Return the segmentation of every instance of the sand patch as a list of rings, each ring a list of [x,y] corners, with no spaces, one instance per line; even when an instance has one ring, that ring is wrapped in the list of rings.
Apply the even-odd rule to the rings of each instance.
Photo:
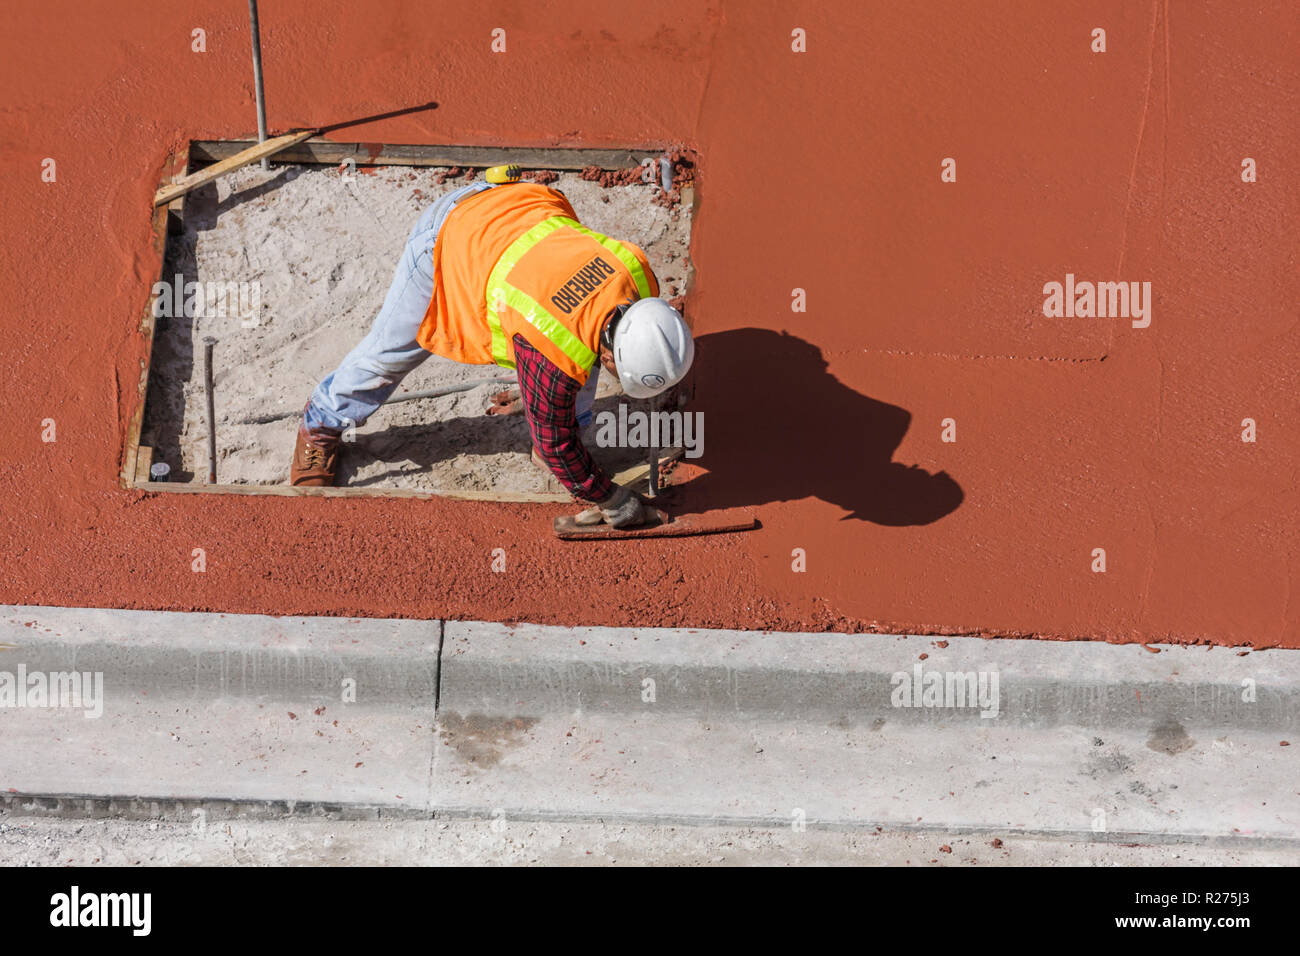
[[[228,484],[286,484],[298,415],[314,387],[369,330],[387,291],[407,237],[418,216],[440,196],[471,180],[443,169],[389,166],[362,168],[349,177],[336,168],[307,165],[241,169],[187,196],[182,233],[169,239],[164,275],[204,285],[225,284],[212,305],[226,304],[228,314],[158,319],[142,442],[171,467],[173,481],[204,480],[207,470],[207,431],[203,382],[203,338],[217,338],[214,354],[219,483]],[[378,411],[345,447],[340,483],[355,487],[428,491],[556,492],[563,489],[530,462],[531,441],[523,416],[491,417],[482,412],[500,385],[485,384],[443,397],[388,404]],[[564,172],[553,185],[565,193],[584,225],[635,243],[645,250],[666,297],[682,294],[689,279],[689,203],[669,209],[653,202],[655,188],[640,183],[607,187]],[[432,356],[404,380],[395,396],[514,373],[494,366],[465,366]],[[612,473],[645,460],[645,449],[597,448],[592,425],[583,436],[596,461]],[[623,395],[616,380],[603,371],[595,411],[615,410],[620,401],[644,408]]]

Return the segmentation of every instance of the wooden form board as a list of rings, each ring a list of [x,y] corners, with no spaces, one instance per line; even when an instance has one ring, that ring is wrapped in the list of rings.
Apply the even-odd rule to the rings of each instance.
[[[512,162],[526,169],[579,170],[588,166],[617,170],[640,165],[644,159],[661,157],[664,151],[655,149],[508,148],[502,147],[366,144],[339,143],[321,138],[311,138],[278,151],[276,161],[338,165],[350,159],[359,165],[459,166],[484,168]],[[193,162],[221,162],[256,144],[257,140],[201,141],[191,142],[191,158]]]
[[[206,167],[160,187],[154,198],[155,206],[166,204],[183,196],[191,190],[214,180],[227,173],[278,154],[283,150],[305,140],[315,134],[314,129],[283,135],[260,142],[254,141],[244,148]]]
[[[462,500],[535,503],[565,503],[574,501],[568,493],[452,490],[436,492],[428,492],[409,489],[373,489],[361,487],[295,487],[287,485],[172,483],[147,481],[148,467],[142,460],[144,478],[137,478],[132,487],[146,491],[168,493],[209,493],[247,495],[268,495],[294,497],[402,498],[425,499],[445,498]],[[612,476],[615,482],[642,492],[641,484],[648,484],[649,464],[633,466]],[[681,456],[682,449],[664,450],[660,458],[661,466]]]
[[[610,170],[628,168],[647,158],[657,158],[663,151],[652,149],[518,149],[494,147],[344,144],[316,138],[308,130],[292,145],[271,149],[277,162],[339,164],[350,158],[359,165],[467,166],[482,167],[512,162],[529,169],[577,170],[591,165]],[[148,492],[323,497],[448,499],[535,503],[570,503],[573,499],[568,493],[538,493],[461,491],[427,492],[404,489],[378,489],[345,487],[305,488],[282,485],[208,484],[181,482],[154,482],[149,479],[152,449],[140,444],[155,329],[155,297],[152,293],[138,327],[146,343],[140,379],[128,423],[120,477],[124,487]],[[223,141],[191,141],[185,150],[166,159],[157,195],[165,198],[153,210],[151,241],[158,264],[158,281],[164,278],[167,234],[181,230],[185,189],[168,198],[167,190],[189,177],[189,168],[200,163],[220,163],[257,144],[255,139]],[[635,487],[648,482],[649,462],[626,469],[613,477],[617,483]],[[667,449],[660,455],[661,466],[681,456],[681,449]],[[693,190],[682,199],[694,207],[698,202]],[[244,163],[216,171],[205,183]]]
[[[141,362],[141,372],[133,407],[128,420],[124,453],[121,468],[122,483],[128,487],[135,487],[140,471],[140,437],[147,394],[155,328],[155,307],[156,297],[151,290],[145,310],[139,321],[139,329],[145,344],[145,352]],[[162,282],[166,261],[166,242],[169,232],[179,228],[179,218],[182,211],[179,199],[167,205],[155,206],[152,213],[151,236],[151,248],[157,259],[157,280]],[[169,184],[187,174],[189,162],[188,149],[179,154],[169,155],[164,164],[161,185]],[[146,454],[142,472],[147,476],[150,463]]]

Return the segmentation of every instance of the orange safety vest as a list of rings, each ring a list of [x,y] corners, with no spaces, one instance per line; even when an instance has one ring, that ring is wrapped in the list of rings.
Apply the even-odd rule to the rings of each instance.
[[[598,357],[600,333],[607,317],[619,304],[659,294],[657,281],[642,250],[630,243],[609,238],[580,225],[567,199],[557,190],[530,182],[490,187],[457,203],[440,229],[433,252],[434,293],[416,338],[424,349],[457,362],[515,367],[512,337],[519,333],[573,380],[585,382]]]

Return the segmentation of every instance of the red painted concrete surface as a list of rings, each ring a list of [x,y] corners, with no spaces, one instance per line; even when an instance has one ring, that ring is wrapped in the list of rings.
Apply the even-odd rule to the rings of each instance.
[[[3,220],[0,343],[7,423],[0,468],[0,602],[244,612],[474,618],[571,623],[906,631],[1300,646],[1296,364],[1300,343],[1296,249],[1300,7],[1291,2],[701,3],[263,3],[262,33],[272,131],[334,123],[436,100],[437,108],[336,133],[341,141],[598,146],[681,142],[698,151],[701,206],[692,244],[698,276],[688,306],[699,337],[697,409],[706,414],[704,473],[678,494],[681,510],[752,509],[763,529],[729,537],[590,544],[559,543],[548,532],[559,505],[141,494],[118,486],[120,458],[144,349],[136,326],[158,265],[149,250],[150,199],[166,154],[189,139],[248,136],[255,128],[246,10],[242,3],[53,3],[10,5],[0,41]],[[1042,286],[1070,272],[1082,280],[1152,282],[1153,322],[1143,330],[1122,319],[1045,319]],[[943,158],[957,159],[957,183],[939,181]],[[193,28],[206,29],[208,53],[190,52]],[[1258,183],[1241,182],[1242,158],[1257,161]],[[1093,28],[1107,30],[1107,53],[1090,51]],[[489,571],[495,547],[507,549],[507,572]],[[507,53],[490,52],[495,27],[507,30]],[[57,160],[57,182],[40,181],[43,158]],[[807,30],[807,53],[791,51],[793,28]],[[1243,418],[1257,421],[1258,441],[1241,441]],[[806,289],[807,312],[792,312],[792,289]],[[207,550],[207,572],[190,570],[195,547]],[[943,419],[955,419],[957,442],[941,442]],[[56,420],[57,442],[40,440],[45,418]],[[1106,549],[1106,573],[1093,572],[1093,548]],[[806,551],[806,572],[792,571],[793,549]]]

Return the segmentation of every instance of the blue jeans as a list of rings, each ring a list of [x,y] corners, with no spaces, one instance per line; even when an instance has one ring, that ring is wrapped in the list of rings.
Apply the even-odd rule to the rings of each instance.
[[[417,334],[433,295],[434,285],[432,254],[438,231],[457,201],[493,186],[483,181],[461,187],[440,198],[419,217],[411,233],[382,307],[368,334],[347,354],[337,369],[318,384],[304,412],[304,425],[309,429],[323,429],[340,432],[363,423],[391,396],[405,376],[431,355],[417,343]],[[596,368],[577,399],[579,424],[588,423],[599,373]]]

